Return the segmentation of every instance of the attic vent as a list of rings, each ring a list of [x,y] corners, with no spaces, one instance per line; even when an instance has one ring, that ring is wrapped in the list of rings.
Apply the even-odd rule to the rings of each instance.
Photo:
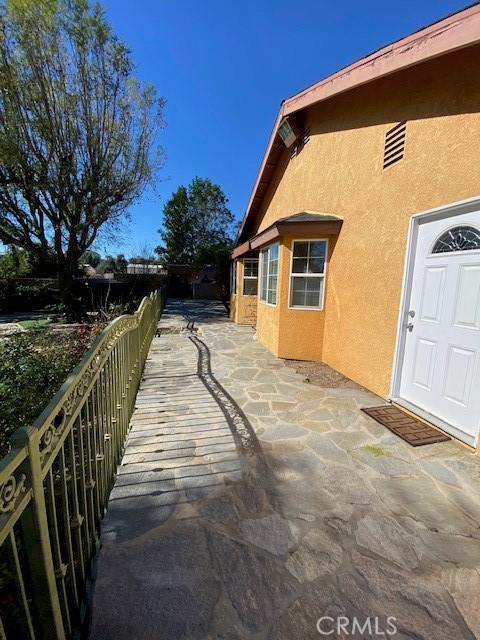
[[[310,138],[310,129],[308,126],[303,132],[299,140],[299,143],[291,147],[290,158],[292,159],[297,156],[303,147],[309,142]]]
[[[391,165],[401,160],[404,155],[406,132],[406,122],[404,121],[396,125],[388,131],[387,130],[385,141],[383,167],[385,169]]]

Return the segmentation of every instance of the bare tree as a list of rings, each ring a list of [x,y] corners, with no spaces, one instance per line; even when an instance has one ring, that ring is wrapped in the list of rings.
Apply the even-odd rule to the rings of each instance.
[[[156,134],[161,125],[164,102],[150,85],[143,84],[134,78],[129,50],[112,33],[98,4],[92,6],[88,0],[6,0],[0,7],[2,11],[0,18],[0,240],[7,244],[24,248],[31,254],[54,254],[65,302],[70,305],[73,279],[80,258],[96,239],[102,227],[117,226],[126,219],[129,206],[155,176],[161,160],[160,148],[156,145]]]

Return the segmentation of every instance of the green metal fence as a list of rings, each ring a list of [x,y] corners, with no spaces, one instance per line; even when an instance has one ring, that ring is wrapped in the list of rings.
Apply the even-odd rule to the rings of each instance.
[[[142,371],[163,305],[163,294],[156,292],[143,300],[136,314],[119,317],[108,325],[32,427],[18,429],[11,440],[13,449],[0,463],[0,639],[67,639],[81,623],[85,612],[85,592],[99,538],[99,527],[122,455]]]

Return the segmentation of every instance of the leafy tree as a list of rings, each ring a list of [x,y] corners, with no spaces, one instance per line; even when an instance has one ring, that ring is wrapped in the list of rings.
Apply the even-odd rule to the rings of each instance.
[[[101,260],[96,268],[96,271],[101,274],[108,273],[114,273],[116,270],[116,262],[114,256],[108,255]]]
[[[96,268],[98,273],[126,273],[127,267],[128,262],[123,254],[119,254],[115,257],[108,255],[99,262]]]
[[[230,235],[234,217],[227,205],[228,200],[220,186],[215,184],[211,180],[196,177],[187,188],[180,186],[163,208],[163,226],[159,231],[163,244],[157,247],[156,251],[165,262],[192,265],[198,263],[198,258],[206,247],[228,245],[231,241]]]
[[[227,206],[228,200],[220,186],[213,183],[209,180],[196,177],[190,184],[188,188],[188,195],[191,223],[194,230],[193,239],[194,254],[198,255],[201,248],[211,245],[224,245],[231,242],[230,233],[235,218]]]
[[[94,251],[88,250],[80,257],[80,263],[84,264],[88,264],[94,268],[96,268],[101,261],[101,255]]]
[[[159,231],[164,245],[157,247],[156,251],[165,263],[184,264],[192,264],[194,256],[194,249],[193,238],[194,230],[191,226],[189,200],[187,190],[184,186],[180,186],[172,195],[165,205],[163,211],[163,227]]]
[[[229,311],[230,289],[230,276],[231,254],[233,247],[233,242],[210,245],[201,248],[196,260],[197,266],[202,267],[206,265],[210,265],[214,267],[215,271],[215,278],[217,286],[217,295]]]
[[[0,255],[0,278],[13,278],[28,275],[30,271],[30,266],[27,252],[11,246],[5,254]]]
[[[23,248],[33,255],[48,256],[53,249],[60,287],[67,305],[72,303],[71,289],[80,258],[105,228],[115,229],[125,218],[129,207],[155,175],[160,159],[155,141],[163,109],[163,100],[158,98],[153,88],[134,79],[129,51],[113,34],[98,3],[93,6],[87,0],[4,0],[0,17],[0,241]]]
[[[118,273],[126,273],[127,271],[128,260],[125,258],[124,254],[117,254],[116,260],[115,261],[116,265],[116,269]]]

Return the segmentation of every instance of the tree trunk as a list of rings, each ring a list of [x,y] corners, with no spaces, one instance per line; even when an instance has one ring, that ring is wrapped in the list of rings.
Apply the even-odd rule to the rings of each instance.
[[[58,282],[61,299],[64,306],[68,321],[76,321],[80,319],[81,309],[75,299],[73,287],[74,283],[74,271],[69,264],[65,263],[59,266],[58,273]]]

